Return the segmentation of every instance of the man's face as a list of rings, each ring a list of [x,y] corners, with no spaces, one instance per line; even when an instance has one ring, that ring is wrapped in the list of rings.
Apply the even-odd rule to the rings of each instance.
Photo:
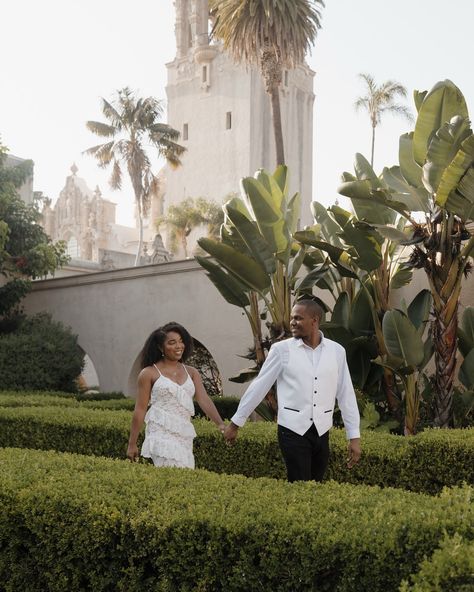
[[[290,327],[293,337],[298,338],[309,338],[314,332],[319,330],[319,320],[317,317],[311,316],[306,306],[301,304],[297,304],[292,308],[290,320]]]

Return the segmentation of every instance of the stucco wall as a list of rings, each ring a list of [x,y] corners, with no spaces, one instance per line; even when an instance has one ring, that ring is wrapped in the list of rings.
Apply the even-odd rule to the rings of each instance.
[[[227,382],[227,378],[246,366],[246,361],[237,356],[246,352],[252,341],[247,321],[239,309],[226,303],[196,261],[182,261],[34,282],[33,292],[25,299],[25,309],[28,314],[49,310],[55,319],[69,325],[79,337],[79,344],[90,357],[97,372],[101,389],[107,391],[118,390],[133,396],[137,368],[134,364],[147,336],[157,327],[171,320],[181,323],[208,349],[219,367],[223,380],[224,392],[229,395],[242,393],[242,386]]]

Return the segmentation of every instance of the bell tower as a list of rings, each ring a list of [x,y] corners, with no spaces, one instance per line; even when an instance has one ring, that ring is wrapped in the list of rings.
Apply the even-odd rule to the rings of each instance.
[[[219,42],[209,41],[209,12],[207,0],[175,0],[176,19],[175,23],[176,53],[174,60],[167,64],[168,74],[167,94],[168,102],[168,123],[182,133],[179,142],[188,149],[182,158],[183,165],[176,170],[166,169],[166,192],[164,196],[164,209],[189,197],[203,197],[220,202],[230,193],[239,191],[239,182],[242,177],[252,175],[259,167],[273,171],[276,163],[270,100],[258,69],[235,64]],[[314,73],[305,63],[284,73],[281,94],[282,123],[286,158],[290,173],[290,191],[300,191],[302,198],[301,224],[311,223],[312,218],[309,206],[312,196],[313,85]]]

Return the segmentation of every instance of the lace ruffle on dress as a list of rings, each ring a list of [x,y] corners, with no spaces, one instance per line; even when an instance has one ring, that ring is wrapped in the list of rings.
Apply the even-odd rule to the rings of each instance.
[[[195,392],[194,384],[188,373],[185,383],[181,385],[166,377],[160,373],[151,390],[150,406],[145,417],[145,439],[143,443],[141,453],[143,457],[151,458],[155,466],[159,467],[168,466],[188,468],[194,469],[195,465],[193,453],[193,440],[196,435],[195,429],[191,422],[191,417],[194,413],[193,397]]]

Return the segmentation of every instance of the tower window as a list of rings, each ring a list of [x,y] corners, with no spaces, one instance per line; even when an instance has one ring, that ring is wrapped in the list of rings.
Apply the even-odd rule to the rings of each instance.
[[[232,114],[231,112],[227,112],[226,115],[226,129],[231,129],[232,127]]]
[[[184,124],[183,125],[183,132],[182,137],[183,135],[183,140],[188,140],[188,124],[186,123]]]
[[[202,83],[207,83],[208,81],[208,67],[207,65],[203,65],[202,68]]]

